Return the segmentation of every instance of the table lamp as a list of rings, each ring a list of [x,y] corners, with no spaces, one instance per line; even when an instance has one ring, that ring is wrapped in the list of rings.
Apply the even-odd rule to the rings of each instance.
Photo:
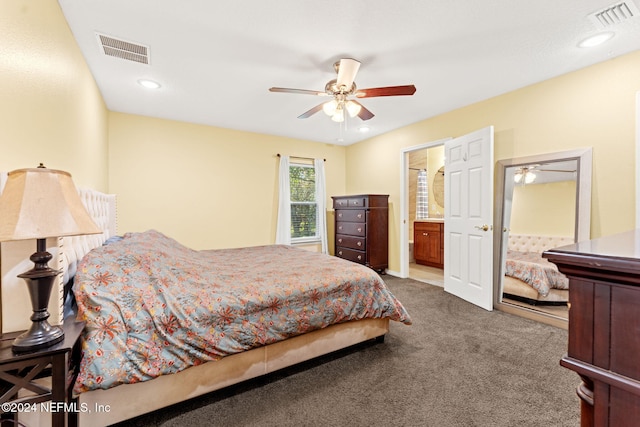
[[[14,340],[12,348],[16,352],[27,352],[51,346],[61,341],[65,336],[61,327],[49,325],[48,303],[55,279],[60,272],[49,267],[48,263],[53,256],[46,250],[46,238],[102,233],[101,229],[94,223],[81,201],[70,174],[64,171],[48,169],[41,164],[38,168],[9,171],[5,187],[0,197],[0,242],[32,239],[36,239],[37,251],[29,258],[34,264],[34,268],[17,276],[26,281],[33,311],[30,328]]]

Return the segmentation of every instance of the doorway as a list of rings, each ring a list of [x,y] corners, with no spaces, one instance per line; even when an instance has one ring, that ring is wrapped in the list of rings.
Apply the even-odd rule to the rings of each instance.
[[[443,268],[438,266],[416,263],[415,254],[414,227],[415,221],[424,222],[429,219],[435,224],[444,222],[444,203],[440,196],[441,191],[444,196],[444,189],[437,184],[434,190],[434,181],[440,168],[444,166],[444,143],[452,138],[448,138],[404,149],[401,154],[402,174],[401,209],[402,224],[401,231],[401,267],[400,276],[409,278],[438,286],[443,286]],[[420,203],[418,203],[418,188],[420,184]]]
[[[408,183],[409,170],[408,153],[423,148],[433,147],[444,144],[444,169],[442,169],[444,193],[444,216],[433,221],[440,223],[442,257],[439,264],[444,268],[444,290],[490,312],[493,308],[493,253],[492,219],[493,203],[493,125],[465,135],[401,150],[401,173],[400,277],[408,277],[409,269],[409,204]]]

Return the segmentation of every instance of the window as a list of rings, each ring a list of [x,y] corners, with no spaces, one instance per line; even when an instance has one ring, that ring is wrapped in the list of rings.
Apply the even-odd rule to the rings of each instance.
[[[316,172],[313,165],[301,164],[294,164],[292,163],[289,168],[290,190],[291,218],[291,237],[293,241],[312,240],[317,240],[319,237],[317,226],[317,213],[318,209],[316,195]]]

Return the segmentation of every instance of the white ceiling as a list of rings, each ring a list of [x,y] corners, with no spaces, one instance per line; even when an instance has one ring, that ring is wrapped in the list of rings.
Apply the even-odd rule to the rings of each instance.
[[[334,144],[351,144],[512,90],[640,49],[640,16],[610,27],[616,36],[604,45],[590,49],[576,47],[581,40],[602,30],[587,17],[613,4],[611,0],[323,0],[134,0],[59,0],[62,10],[102,94],[109,110]],[[306,95],[268,92],[272,86],[323,91],[325,84],[336,76],[331,64],[345,56],[363,62],[355,80],[358,88],[413,84],[418,88],[414,96],[366,98],[359,101],[376,116],[367,122],[351,118],[342,127],[321,112],[305,120],[296,117],[327,99]],[[143,64],[103,55],[96,32],[149,47],[150,64]],[[143,77],[160,82],[162,88],[149,91],[136,83]],[[364,122],[372,129],[367,134],[357,131]]]

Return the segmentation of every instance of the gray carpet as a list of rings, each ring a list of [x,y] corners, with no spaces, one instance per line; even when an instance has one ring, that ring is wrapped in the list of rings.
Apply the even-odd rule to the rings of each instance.
[[[559,360],[566,351],[567,331],[500,312],[488,312],[444,292],[442,288],[411,280],[383,276],[389,287],[405,306],[413,318],[413,325],[409,326],[393,322],[384,343],[370,343],[198,398],[119,424],[123,426],[367,426],[375,425],[412,426],[579,426],[579,401],[574,391],[580,380],[576,374],[559,366]]]

